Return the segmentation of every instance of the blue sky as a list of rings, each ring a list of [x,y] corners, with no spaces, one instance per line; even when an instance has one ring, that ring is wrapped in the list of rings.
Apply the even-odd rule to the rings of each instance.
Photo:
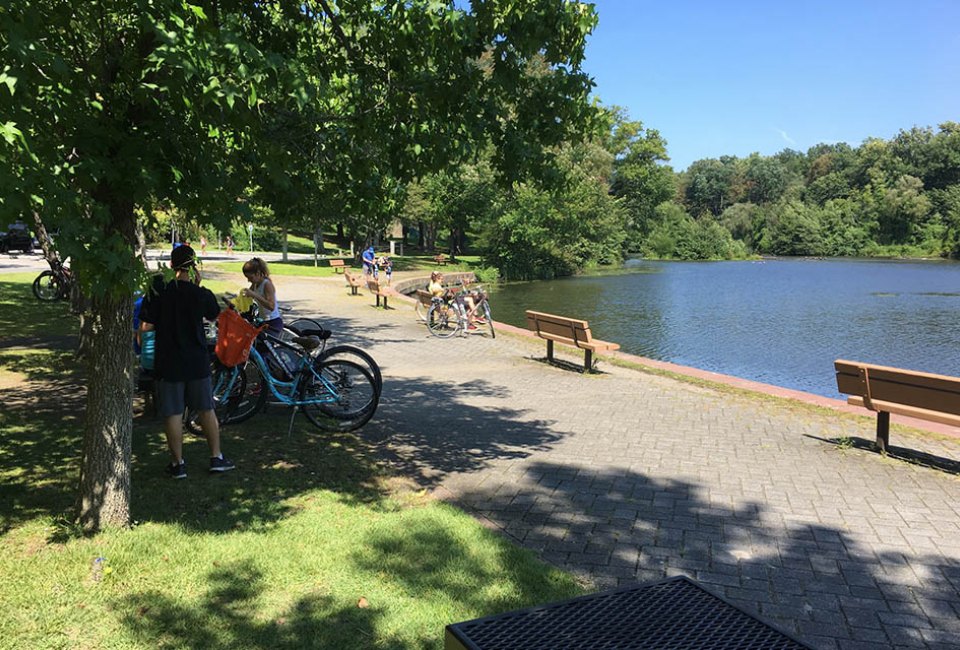
[[[595,94],[606,105],[624,106],[632,118],[664,135],[673,167],[680,171],[696,160],[724,155],[774,154],[786,147],[803,151],[820,142],[846,142],[854,147],[870,136],[888,139],[913,126],[936,126],[945,121],[960,121],[960,0],[846,0],[696,1],[595,0],[600,24],[589,39],[584,67],[596,82]]]

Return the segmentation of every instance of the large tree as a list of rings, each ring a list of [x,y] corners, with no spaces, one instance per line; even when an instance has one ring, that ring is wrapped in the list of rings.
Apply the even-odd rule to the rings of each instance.
[[[586,98],[592,83],[580,69],[585,39],[596,23],[591,5],[557,0],[474,0],[467,9],[434,0],[339,1],[167,0],[19,0],[0,4],[0,199],[4,210],[39,209],[50,224],[61,228],[61,241],[89,297],[90,371],[80,484],[79,522],[88,530],[129,523],[132,410],[130,299],[145,270],[136,254],[136,210],[160,203],[178,206],[200,221],[225,220],[243,207],[246,190],[263,182],[262,173],[293,170],[306,176],[287,186],[273,178],[262,186],[267,201],[319,181],[343,190],[345,208],[377,197],[377,174],[401,180],[439,169],[492,141],[501,173],[514,178],[544,168],[551,146],[569,137],[592,113]],[[292,125],[302,133],[296,145],[278,149],[276,133]],[[531,80],[520,73],[535,56],[546,62],[545,73]],[[295,209],[298,202],[285,197],[281,209]],[[502,120],[502,106],[511,106],[510,120]]]

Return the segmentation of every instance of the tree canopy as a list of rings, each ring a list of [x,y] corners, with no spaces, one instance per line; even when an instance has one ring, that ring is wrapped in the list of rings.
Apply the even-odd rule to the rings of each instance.
[[[587,126],[595,112],[587,100],[591,82],[581,68],[585,39],[597,21],[591,5],[551,0],[473,0],[467,8],[438,0],[265,2],[239,0],[93,0],[86,2],[20,0],[0,4],[0,104],[2,144],[0,151],[0,208],[8,213],[34,211],[61,233],[62,254],[70,255],[90,304],[85,320],[95,372],[90,372],[79,519],[88,530],[129,520],[131,402],[130,302],[144,270],[135,252],[138,211],[150,220],[157,206],[173,206],[202,222],[223,224],[249,210],[251,197],[273,208],[280,219],[292,219],[307,206],[324,206],[352,219],[353,227],[373,232],[386,222],[384,203],[401,183],[468,159],[492,144],[494,169],[507,181],[540,174],[550,167],[551,149]],[[532,78],[521,73],[535,58],[541,73]]]

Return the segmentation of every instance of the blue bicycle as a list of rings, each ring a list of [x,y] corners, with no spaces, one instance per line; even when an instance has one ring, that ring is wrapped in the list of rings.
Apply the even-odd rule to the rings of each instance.
[[[221,424],[239,423],[251,418],[265,407],[269,394],[271,403],[294,407],[291,423],[297,411],[301,411],[314,426],[325,431],[351,431],[363,426],[373,417],[379,403],[380,387],[371,371],[356,361],[339,356],[311,354],[323,344],[320,336],[311,334],[293,337],[287,341],[263,331],[254,343],[247,363],[230,368],[215,364],[212,377],[215,412]],[[185,419],[188,428],[196,433],[200,430],[194,415],[187,411]]]

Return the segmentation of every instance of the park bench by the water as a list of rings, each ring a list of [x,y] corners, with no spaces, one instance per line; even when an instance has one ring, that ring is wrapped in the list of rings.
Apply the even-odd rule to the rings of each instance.
[[[381,286],[378,280],[369,279],[367,283],[368,288],[372,294],[376,297],[376,306],[380,307],[381,297],[383,300],[383,309],[389,309],[388,304],[388,296],[390,295],[390,291],[388,288]]]
[[[328,261],[329,267],[334,268],[336,274],[345,271],[345,264],[344,260],[340,259],[332,259]]]
[[[445,650],[514,650],[568,648],[694,648],[705,650],[739,648],[755,650],[802,650],[808,647],[788,634],[710,592],[684,575],[654,583],[623,588],[465,622],[447,625],[445,635]]]
[[[436,255],[433,259],[437,265],[446,265],[449,261],[445,254],[440,254]]]
[[[346,281],[351,290],[351,295],[357,295],[358,289],[362,287],[363,276],[360,274],[355,274],[348,270],[344,270],[344,276]]]
[[[889,428],[890,414],[893,413],[960,427],[960,378],[844,360],[836,360],[835,365],[838,391],[849,396],[847,402],[877,412],[877,432],[876,443],[881,451],[886,451],[889,441]]]
[[[526,314],[528,328],[547,341],[547,359],[553,362],[553,343],[557,342],[583,349],[585,354],[584,361],[584,372],[589,372],[592,366],[592,352],[612,351],[620,348],[620,344],[598,340],[592,337],[590,326],[587,321],[534,311],[527,309]]]

